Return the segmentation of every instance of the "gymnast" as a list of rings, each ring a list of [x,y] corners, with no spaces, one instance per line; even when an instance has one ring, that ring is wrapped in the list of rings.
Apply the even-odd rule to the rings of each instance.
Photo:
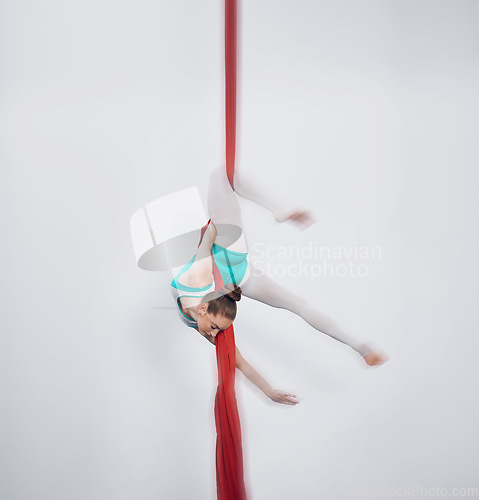
[[[304,229],[316,222],[309,211],[290,206],[284,199],[266,192],[262,187],[236,170],[234,174],[234,191],[228,180],[225,167],[221,166],[213,170],[209,180],[207,203],[210,220],[196,253],[172,280],[170,289],[176,303],[181,320],[188,326],[194,328],[212,344],[219,331],[227,329],[236,318],[237,308],[236,302],[240,300],[242,295],[277,308],[287,309],[302,318],[315,329],[351,347],[371,366],[383,364],[388,358],[370,347],[366,342],[359,343],[350,337],[329,317],[320,311],[311,303],[280,285],[257,268],[248,257],[248,247],[243,225],[240,206],[235,194],[255,202],[269,210],[277,222],[291,221]],[[292,405],[299,403],[296,395],[274,389],[243,357],[236,346],[236,367],[274,402]],[[225,286],[216,291],[212,267],[212,257],[220,272]],[[239,238],[231,238],[231,227],[237,228],[240,232]]]

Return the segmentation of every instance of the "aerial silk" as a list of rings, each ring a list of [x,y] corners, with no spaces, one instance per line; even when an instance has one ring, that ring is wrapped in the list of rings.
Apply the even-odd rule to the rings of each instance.
[[[218,332],[215,339],[218,375],[218,385],[215,401],[215,422],[217,435],[216,450],[216,468],[217,500],[246,500],[246,494],[243,475],[243,461],[241,431],[235,391],[236,350],[233,324],[225,330]],[[225,0],[225,134],[226,172],[230,185],[234,190],[234,180],[236,137],[236,84],[237,24],[237,0]],[[213,259],[213,272],[215,283],[215,291],[224,286],[221,274]],[[210,220],[202,229],[201,234],[202,239]]]
[[[218,375],[218,386],[215,401],[215,422],[217,435],[216,450],[216,466],[217,500],[247,500],[243,476],[243,463],[240,422],[235,393],[236,347],[233,324],[225,330],[219,331],[215,338]],[[222,275],[212,258],[215,290],[220,289],[223,285]],[[206,225],[202,227],[200,243],[207,228],[211,220],[211,218]]]
[[[237,47],[237,0],[225,0],[225,121],[226,143],[226,169],[228,180],[233,190],[234,188],[234,174],[235,162],[236,140],[236,103]]]
[[[216,453],[216,464],[217,496],[218,500],[246,500],[246,494],[243,476],[243,461],[240,423],[235,392],[236,349],[234,331],[232,324],[229,328],[218,333],[215,339],[218,373],[218,386],[215,401],[215,421],[217,434]],[[221,280],[221,275],[215,264],[213,272],[215,280]],[[216,286],[221,289],[222,284]]]
[[[246,494],[243,476],[243,463],[240,422],[235,393],[236,347],[233,324],[226,329],[219,331],[215,338],[218,375],[218,386],[215,401],[215,422],[217,434],[216,451],[217,500],[246,500]],[[222,288],[224,283],[220,272],[212,257],[212,269],[215,285],[215,290]],[[206,225],[201,228],[200,244],[211,220],[210,218]]]

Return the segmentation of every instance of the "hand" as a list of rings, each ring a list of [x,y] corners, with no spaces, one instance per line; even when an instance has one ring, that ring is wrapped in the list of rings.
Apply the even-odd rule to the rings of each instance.
[[[389,357],[388,357],[383,354],[379,353],[376,351],[370,350],[363,358],[368,365],[373,366],[377,366],[381,365],[389,359]]]
[[[295,405],[299,403],[299,400],[295,399],[296,397],[297,396],[274,389],[273,389],[266,395],[275,402],[292,405]]]
[[[210,234],[212,242],[214,242],[217,235],[217,229],[213,222],[211,220],[210,222]]]

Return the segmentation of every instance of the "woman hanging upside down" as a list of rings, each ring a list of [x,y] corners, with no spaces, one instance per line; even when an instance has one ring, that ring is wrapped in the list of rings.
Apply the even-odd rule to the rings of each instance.
[[[283,287],[256,268],[253,262],[248,259],[247,241],[244,233],[240,206],[234,193],[259,204],[270,211],[278,223],[290,220],[304,228],[315,222],[313,217],[308,211],[290,207],[276,196],[268,195],[257,183],[253,183],[236,171],[234,175],[234,192],[228,181],[225,167],[221,166],[212,172],[209,183],[207,203],[210,221],[195,255],[178,273],[171,282],[171,291],[176,301],[181,320],[188,326],[192,327],[213,344],[217,333],[228,328],[235,319],[237,310],[236,302],[240,300],[242,295],[277,308],[287,309],[301,317],[314,328],[349,346],[362,356],[367,365],[380,365],[387,361],[387,357],[373,350],[365,343],[358,343],[339,328],[333,320],[321,312],[311,303]],[[245,360],[236,347],[236,367],[271,399],[276,402],[293,405],[299,402],[294,395],[273,389],[263,377]],[[215,284],[212,272],[212,257],[220,272],[224,283],[223,289],[215,291]],[[232,238],[231,227],[241,230],[240,238]]]

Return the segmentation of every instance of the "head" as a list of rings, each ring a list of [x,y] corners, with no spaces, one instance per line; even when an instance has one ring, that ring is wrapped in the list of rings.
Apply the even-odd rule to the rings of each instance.
[[[222,289],[209,293],[203,297],[202,301],[198,308],[198,328],[202,334],[208,334],[215,337],[219,331],[227,329],[233,322],[236,316],[237,310],[236,302],[241,299],[241,289],[238,285],[227,284]]]

